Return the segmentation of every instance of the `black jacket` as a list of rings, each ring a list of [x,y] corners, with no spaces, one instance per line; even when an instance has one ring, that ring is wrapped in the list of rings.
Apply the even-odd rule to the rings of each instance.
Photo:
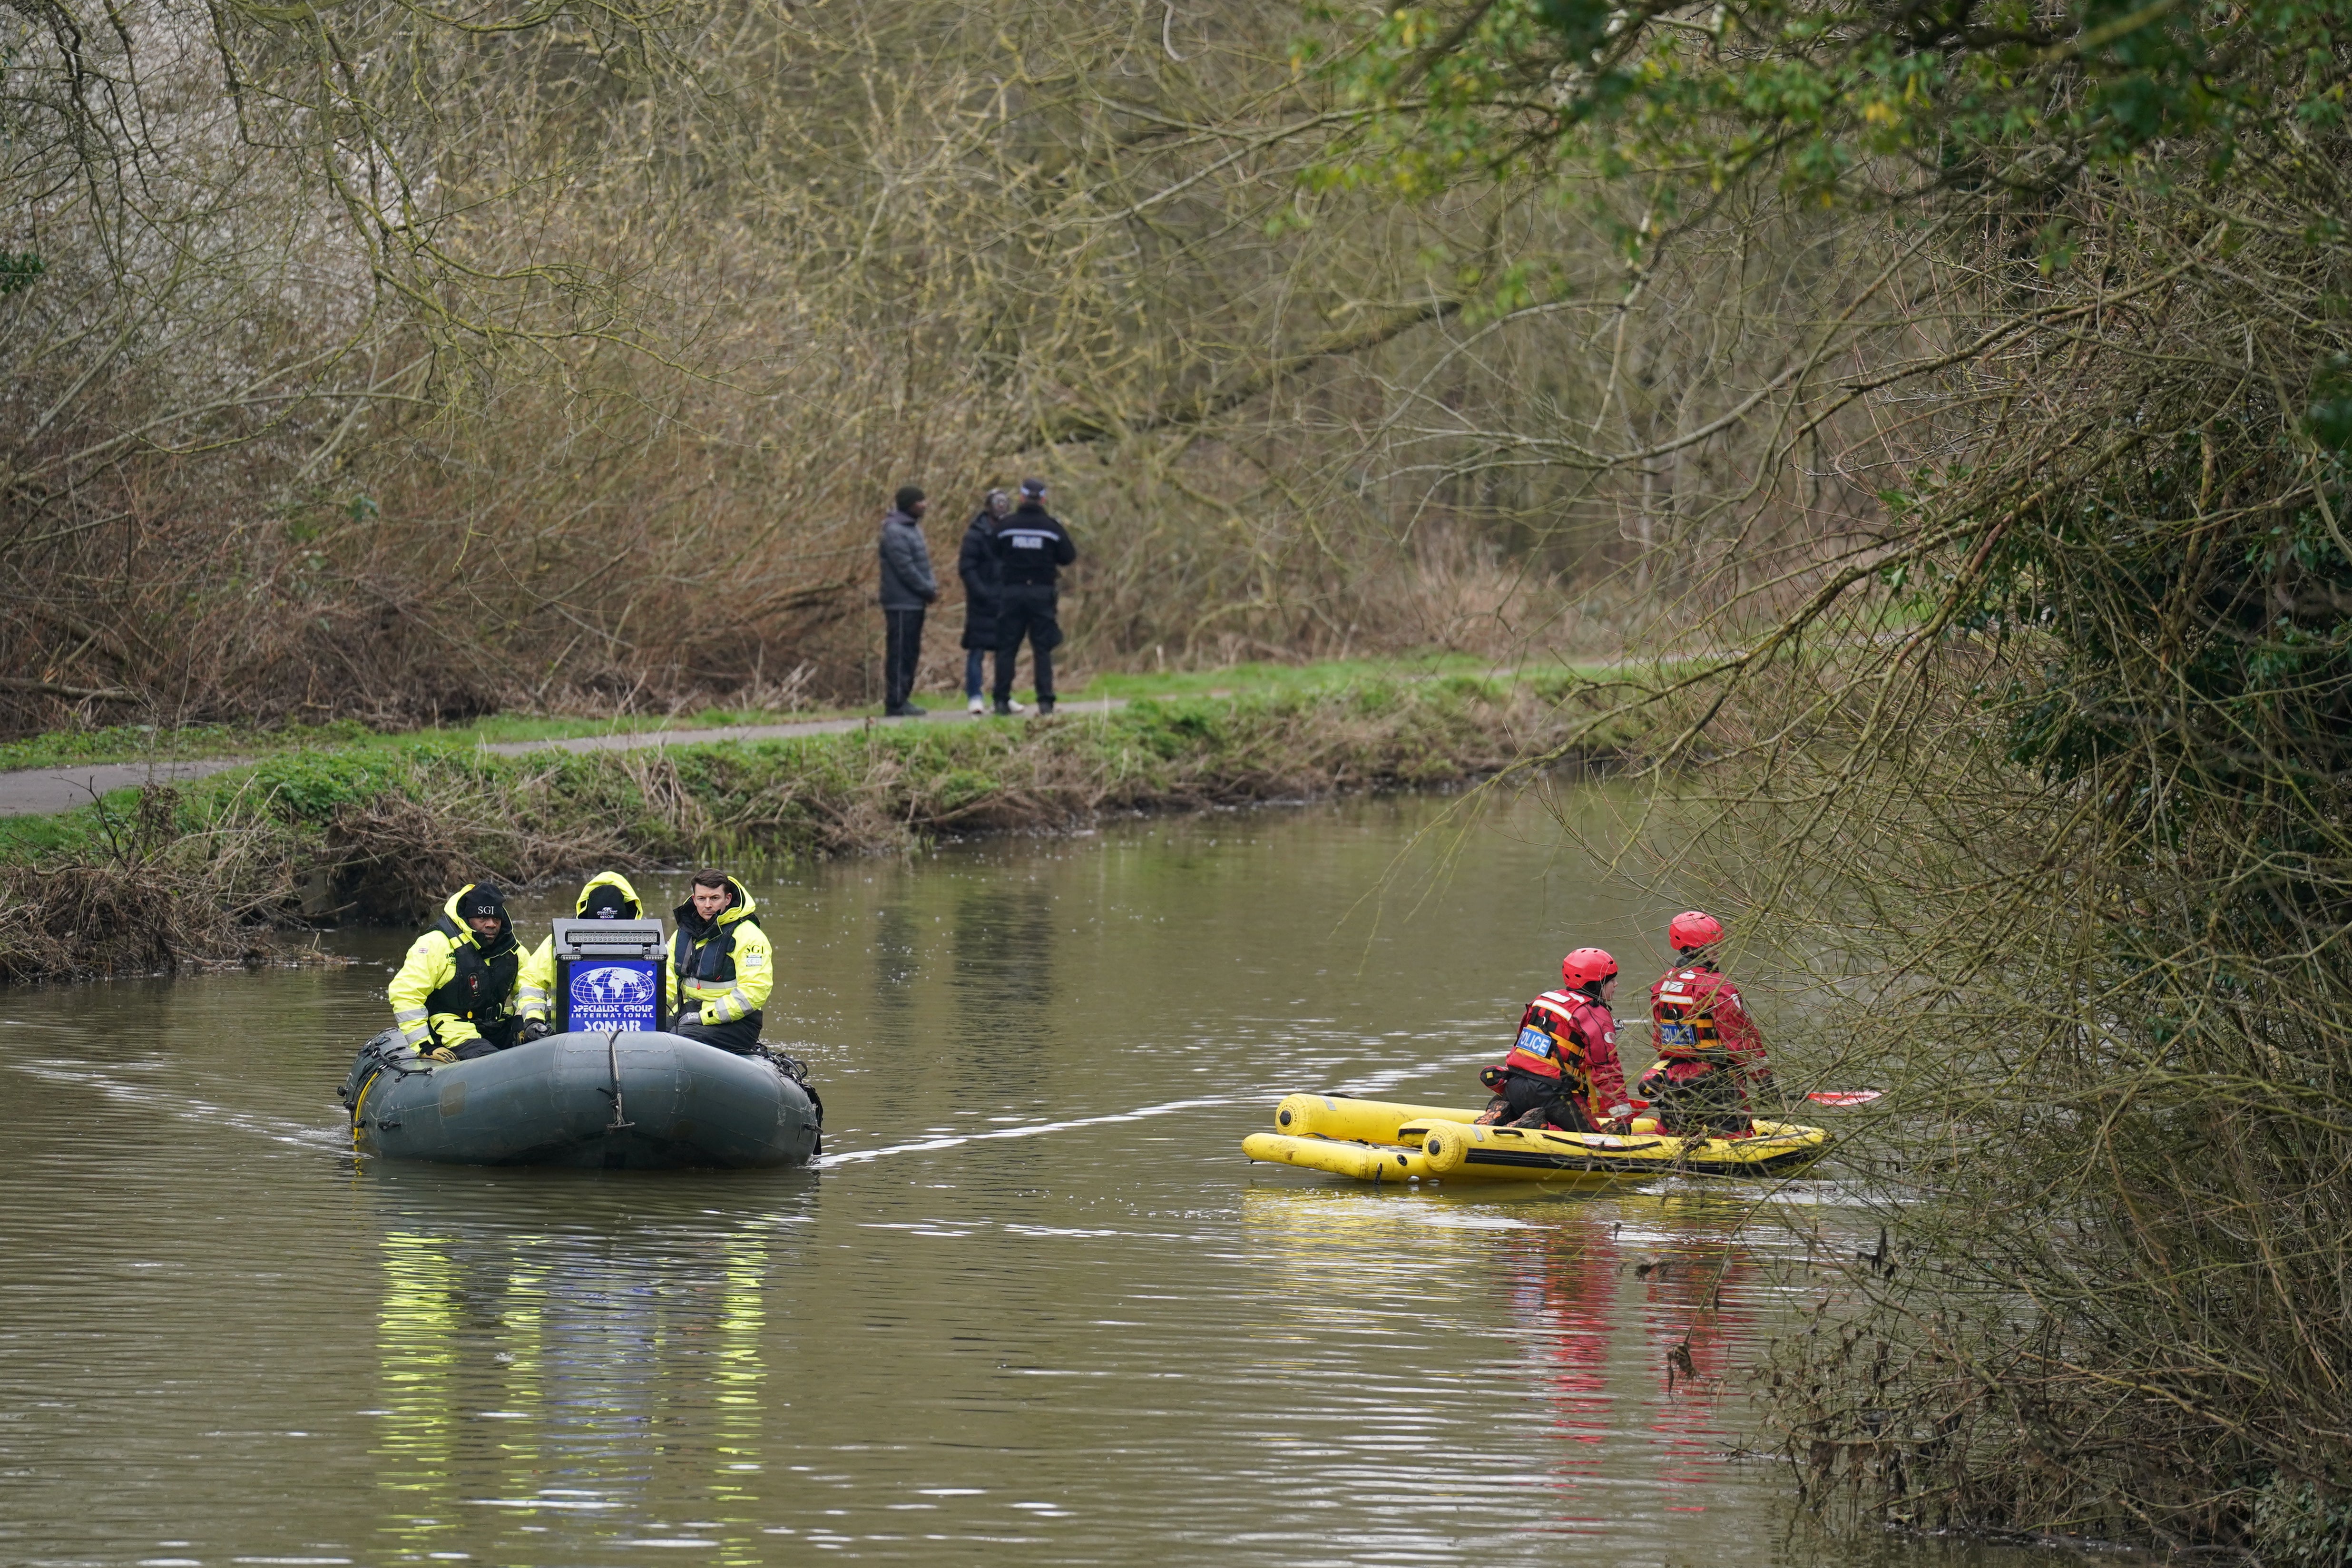
[[[961,545],[958,568],[965,591],[966,618],[961,645],[968,649],[993,649],[996,646],[997,617],[1003,576],[993,545],[998,524],[995,516],[983,508],[969,524]]]
[[[1060,567],[1071,564],[1076,560],[1076,547],[1064,525],[1034,501],[1024,501],[998,526],[994,544],[1005,585],[1055,585]]]
[[[887,611],[919,610],[937,598],[939,592],[925,541],[917,521],[895,510],[885,519],[879,537],[880,605]]]

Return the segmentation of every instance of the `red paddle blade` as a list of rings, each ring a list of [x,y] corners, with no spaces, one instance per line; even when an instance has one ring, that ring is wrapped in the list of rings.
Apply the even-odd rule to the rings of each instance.
[[[1873,1090],[1852,1091],[1815,1091],[1808,1093],[1806,1098],[1809,1101],[1829,1106],[1851,1106],[1867,1103],[1882,1097],[1882,1091]]]

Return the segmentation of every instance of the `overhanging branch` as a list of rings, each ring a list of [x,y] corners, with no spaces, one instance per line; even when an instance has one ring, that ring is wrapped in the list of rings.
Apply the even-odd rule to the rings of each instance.
[[[1020,448],[1103,441],[1162,430],[1194,427],[1245,404],[1271,389],[1282,378],[1324,360],[1348,357],[1382,345],[1413,328],[1448,319],[1460,311],[1463,300],[1435,298],[1421,305],[1384,314],[1349,331],[1333,334],[1303,350],[1261,364],[1237,380],[1209,385],[1128,420],[1073,409],[1045,417],[1034,440]]]

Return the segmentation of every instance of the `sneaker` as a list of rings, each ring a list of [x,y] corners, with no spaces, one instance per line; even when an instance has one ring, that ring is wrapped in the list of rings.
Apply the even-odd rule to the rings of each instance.
[[[984,716],[988,711],[988,706],[981,697],[973,696],[968,701],[968,711],[974,716]]]
[[[885,717],[906,718],[919,718],[927,716],[928,710],[910,704],[907,704],[897,708],[886,710]]]
[[[997,703],[993,709],[993,713],[997,716],[1011,716],[1014,710],[1008,703]]]
[[[1038,702],[1037,711],[1042,716],[1048,716],[1053,714],[1056,709],[1054,701],[1050,700],[1043,700]]]
[[[1015,700],[1009,702],[1008,710],[1011,714],[1021,714],[1026,710],[1024,705]]]

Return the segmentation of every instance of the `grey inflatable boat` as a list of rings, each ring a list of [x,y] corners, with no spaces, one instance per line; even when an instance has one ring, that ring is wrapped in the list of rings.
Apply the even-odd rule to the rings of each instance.
[[[770,1053],[742,1057],[667,1033],[604,1031],[557,1035],[468,1061],[438,1063],[410,1053],[397,1031],[386,1031],[362,1047],[339,1095],[350,1113],[355,1149],[388,1157],[480,1165],[544,1165],[611,1170],[804,1166],[819,1150],[822,1108],[797,1062]]]

